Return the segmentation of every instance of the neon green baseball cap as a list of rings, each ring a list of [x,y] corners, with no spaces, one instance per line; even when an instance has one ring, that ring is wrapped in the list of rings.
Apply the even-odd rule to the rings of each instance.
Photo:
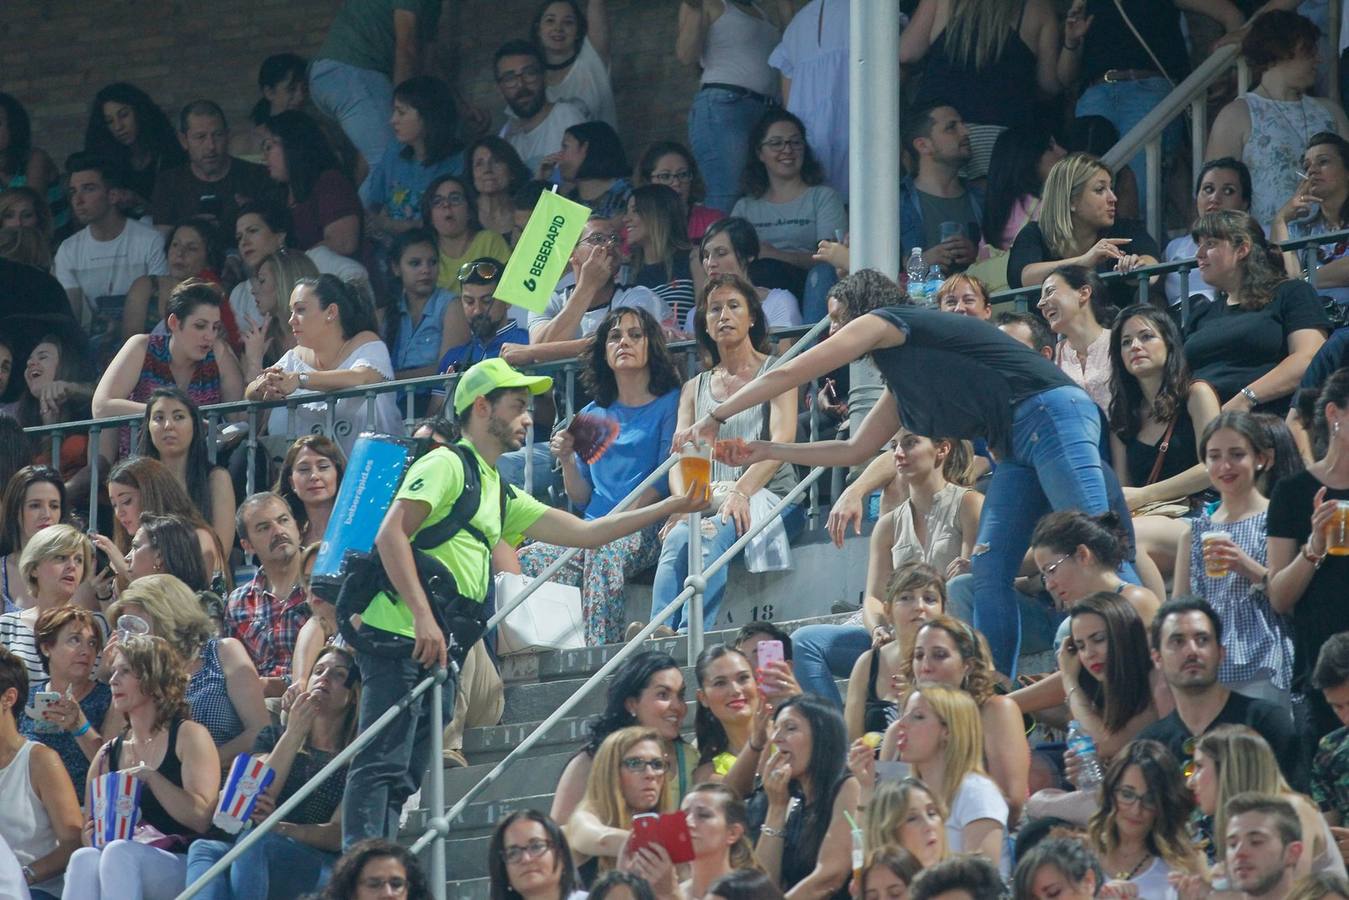
[[[480,361],[472,366],[460,377],[454,395],[454,406],[456,413],[461,413],[471,405],[475,399],[502,388],[527,388],[531,394],[538,395],[551,389],[553,382],[552,377],[526,375],[515,370],[500,357]]]

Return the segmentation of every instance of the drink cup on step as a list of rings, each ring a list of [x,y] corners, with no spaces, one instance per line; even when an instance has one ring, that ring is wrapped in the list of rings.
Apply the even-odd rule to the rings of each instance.
[[[697,483],[706,488],[710,486],[711,477],[711,445],[703,440],[696,442],[686,442],[680,449],[679,453],[680,457],[679,462],[680,471],[687,487]]]
[[[1327,553],[1333,556],[1349,556],[1349,501],[1343,500],[1333,501],[1335,505],[1335,511],[1327,526],[1326,533],[1326,543]]]
[[[258,797],[267,790],[275,775],[274,770],[259,758],[246,754],[240,754],[234,761],[224,785],[212,823],[229,834],[238,834],[249,820],[254,810]]]
[[[101,849],[114,840],[128,840],[132,838],[140,817],[140,797],[144,782],[122,772],[111,772],[95,779],[93,787],[93,846]]]
[[[1219,578],[1226,577],[1229,573],[1228,561],[1214,557],[1213,550],[1215,543],[1230,541],[1231,537],[1227,532],[1219,531],[1208,531],[1201,534],[1202,552],[1204,561],[1205,573],[1209,578]]]

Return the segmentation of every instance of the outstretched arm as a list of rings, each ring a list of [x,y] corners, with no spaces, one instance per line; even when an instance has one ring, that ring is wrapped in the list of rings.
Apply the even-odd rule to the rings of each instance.
[[[769,458],[809,467],[855,465],[871,460],[900,427],[898,405],[887,387],[855,433],[844,440],[819,441],[810,443],[748,442],[740,446],[725,447],[718,457],[730,465],[749,465]]]

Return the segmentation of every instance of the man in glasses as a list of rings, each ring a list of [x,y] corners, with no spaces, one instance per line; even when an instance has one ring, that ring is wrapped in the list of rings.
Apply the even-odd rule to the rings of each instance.
[[[1237,724],[1251,727],[1270,744],[1286,779],[1301,791],[1306,782],[1292,719],[1287,709],[1266,700],[1254,699],[1229,689],[1219,681],[1219,669],[1224,657],[1223,624],[1213,607],[1201,598],[1179,598],[1161,606],[1151,624],[1152,659],[1171,689],[1176,709],[1169,715],[1143,729],[1137,738],[1156,740],[1164,744],[1183,765],[1193,757],[1194,740],[1221,724]]]
[[[572,126],[585,121],[585,114],[579,106],[567,101],[549,102],[545,93],[545,62],[539,49],[526,40],[511,40],[502,45],[495,54],[495,77],[497,85],[509,108],[508,120],[498,134],[514,147],[531,173],[537,173],[545,157],[560,151],[564,132]]]

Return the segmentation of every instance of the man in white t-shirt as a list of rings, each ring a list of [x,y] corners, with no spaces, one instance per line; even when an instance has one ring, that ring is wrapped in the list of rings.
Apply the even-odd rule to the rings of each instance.
[[[116,165],[95,155],[81,152],[72,155],[67,161],[71,207],[76,220],[85,227],[63,242],[55,255],[55,275],[67,294],[74,315],[96,336],[104,332],[108,321],[120,323],[120,303],[99,298],[122,298],[136,279],[144,275],[168,275],[163,237],[152,227],[127,218],[116,205],[115,196],[124,186]]]
[[[568,101],[548,102],[545,93],[545,65],[539,51],[527,41],[513,40],[502,45],[495,55],[495,76],[498,87],[509,107],[508,119],[498,135],[514,147],[532,174],[537,174],[544,158],[560,150],[564,132],[569,128],[586,120],[585,112],[577,105]]]
[[[589,346],[589,338],[612,307],[642,307],[659,322],[665,323],[668,315],[664,302],[650,289],[643,287],[620,288],[615,281],[620,268],[619,253],[620,238],[614,220],[591,216],[569,259],[576,284],[556,291],[542,313],[531,313],[529,320],[530,344],[504,344],[500,354],[513,366],[534,364],[576,357]]]

